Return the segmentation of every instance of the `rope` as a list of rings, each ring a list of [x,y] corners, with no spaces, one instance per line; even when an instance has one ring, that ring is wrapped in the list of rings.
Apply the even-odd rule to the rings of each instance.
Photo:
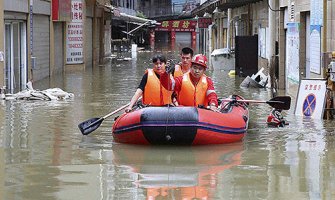
[[[171,137],[168,133],[168,128],[169,116],[170,104],[168,104],[168,110],[166,118],[166,124],[165,135],[167,140],[169,141],[171,138]],[[171,76],[170,78],[170,73],[168,73],[168,89],[170,86],[170,80]],[[170,69],[172,65],[173,66],[174,63],[172,59],[171,58],[171,62],[169,62],[169,67]],[[167,69],[166,71],[168,71]]]

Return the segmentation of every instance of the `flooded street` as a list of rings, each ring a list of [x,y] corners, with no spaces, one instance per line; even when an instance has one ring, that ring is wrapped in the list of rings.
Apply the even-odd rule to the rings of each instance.
[[[82,199],[204,199],[335,199],[335,121],[305,119],[294,115],[295,96],[292,100],[291,110],[283,113],[290,125],[283,128],[268,128],[265,120],[272,108],[266,104],[250,104],[250,114],[249,129],[243,141],[226,145],[184,147],[180,146],[139,146],[120,144],[113,142],[111,130],[115,115],[105,120],[98,129],[84,137],[77,126],[81,122],[94,117],[101,117],[128,103],[135,91],[147,67],[152,67],[151,58],[154,54],[150,52],[139,52],[136,59],[129,61],[113,60],[105,65],[83,71],[68,70],[66,74],[34,83],[34,89],[60,88],[74,94],[74,99],[62,101],[0,101],[0,112],[0,199],[9,200],[32,200],[59,199],[63,200]],[[206,72],[212,77],[219,97],[226,97],[232,94],[238,94],[247,99],[271,100],[270,90],[262,89],[239,88],[243,78],[228,76],[228,71],[217,70]],[[169,52],[167,58],[177,58],[177,52]]]

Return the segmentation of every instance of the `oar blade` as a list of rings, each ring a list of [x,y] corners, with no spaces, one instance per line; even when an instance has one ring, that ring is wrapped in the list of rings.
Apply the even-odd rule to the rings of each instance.
[[[274,108],[284,110],[288,110],[290,109],[291,101],[291,97],[289,96],[278,96],[271,99],[272,100],[267,101],[268,104]]]
[[[95,130],[99,127],[103,120],[103,118],[92,118],[90,119],[85,121],[79,124],[78,127],[83,135],[87,135]]]

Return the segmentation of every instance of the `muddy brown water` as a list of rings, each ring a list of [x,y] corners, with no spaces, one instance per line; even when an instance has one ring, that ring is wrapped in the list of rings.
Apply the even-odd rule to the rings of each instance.
[[[335,164],[334,121],[306,119],[294,115],[294,98],[291,109],[283,113],[290,125],[283,128],[270,128],[265,125],[266,117],[272,109],[266,104],[254,104],[250,106],[249,130],[242,142],[225,145],[191,147],[141,146],[114,143],[111,132],[113,117],[107,118],[98,129],[87,136],[83,136],[77,127],[80,122],[93,117],[101,117],[127,103],[135,91],[146,67],[150,67],[152,52],[141,52],[131,61],[112,60],[105,65],[83,71],[70,70],[51,79],[47,79],[34,83],[34,88],[40,90],[57,87],[74,94],[74,99],[63,101],[1,101],[0,112],[0,198],[5,200],[90,199],[335,199]],[[268,89],[247,89],[238,87],[243,78],[228,76],[228,72],[224,70],[207,71],[212,78],[219,96],[226,97],[232,94],[239,94],[248,99],[258,99],[267,100],[272,97]],[[176,52],[166,52],[170,56],[176,56]]]

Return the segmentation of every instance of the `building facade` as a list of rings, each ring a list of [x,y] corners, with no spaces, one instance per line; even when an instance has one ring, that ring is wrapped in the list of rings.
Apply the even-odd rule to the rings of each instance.
[[[295,96],[300,80],[308,78],[328,78],[327,68],[331,58],[331,52],[335,50],[335,22],[335,1],[323,0],[247,0],[210,0],[204,2],[192,12],[193,17],[194,15],[202,16],[206,12],[213,15],[213,23],[209,30],[212,39],[209,41],[210,51],[220,48],[227,48],[232,50],[236,50],[237,39],[252,38],[253,35],[256,39],[254,44],[258,48],[249,49],[248,52],[253,52],[257,58],[257,69],[264,67],[268,73],[274,73],[278,81],[276,87],[282,89],[286,89],[286,92]],[[271,61],[272,57],[277,61],[272,66]]]
[[[36,81],[64,72],[68,69],[73,68],[83,69],[86,67],[91,67],[103,62],[103,58],[110,53],[111,17],[110,1],[104,0],[31,0],[27,1],[17,0],[6,0],[0,2],[0,27],[2,31],[0,38],[0,88],[5,88],[7,93],[15,93],[26,88],[26,84],[29,80]]]

